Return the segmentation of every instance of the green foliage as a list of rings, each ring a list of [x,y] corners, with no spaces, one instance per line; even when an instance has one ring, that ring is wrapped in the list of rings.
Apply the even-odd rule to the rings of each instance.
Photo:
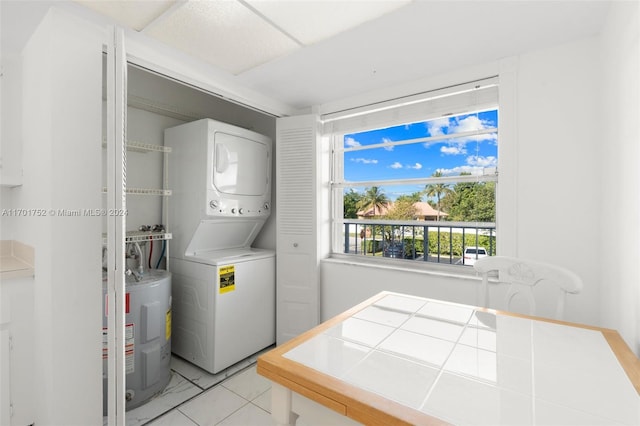
[[[399,220],[412,220],[415,216],[415,209],[412,204],[416,202],[425,194],[431,197],[436,197],[436,202],[430,199],[426,201],[436,209],[445,212],[449,215],[441,219],[449,221],[472,222],[495,222],[495,182],[468,182],[456,184],[452,187],[445,184],[437,184],[427,185],[424,192],[417,192],[410,195],[402,195],[397,198],[394,204],[394,208],[385,215],[384,219]],[[380,212],[390,201],[382,189],[376,186],[366,189],[363,195],[352,189],[344,194],[344,219],[356,218],[359,210],[365,210],[374,209],[374,216],[381,217]],[[441,176],[440,172],[435,172],[434,176]]]
[[[421,201],[423,196],[423,192],[415,192],[410,195],[401,195],[397,197],[396,201],[401,201],[408,200],[412,203],[420,202]]]
[[[439,212],[442,211],[442,206],[441,202],[442,198],[452,193],[452,190],[448,184],[442,183],[438,183],[436,184],[429,184],[425,186],[424,193],[427,197],[436,197],[436,205],[435,207],[438,212],[438,216],[437,220],[440,220]],[[443,177],[442,172],[437,171],[431,176],[436,177]]]
[[[360,202],[362,198],[362,194],[358,193],[354,189],[350,189],[349,192],[345,193],[343,198],[344,218],[354,219],[357,218],[358,207],[357,206],[359,202]]]
[[[430,231],[429,234],[428,243],[429,253],[436,253],[440,252],[441,255],[445,255],[462,256],[463,250],[463,241],[461,233],[440,232],[439,239],[437,231]],[[477,242],[475,233],[473,234],[466,234],[464,240],[464,247],[473,246],[480,246],[485,247],[487,251],[491,250],[491,254],[495,254],[496,246],[495,236],[491,237],[487,235],[478,235]]]
[[[376,212],[379,213],[382,207],[389,203],[389,200],[382,190],[378,186],[374,186],[366,189],[364,194],[357,204],[357,209],[365,211],[373,208],[373,216],[376,216]]]
[[[414,205],[415,201],[412,200],[411,197],[405,197],[403,198],[399,197],[394,204],[392,209],[386,214],[385,219],[396,220],[413,220],[416,214],[416,209]]]
[[[383,247],[382,241],[376,240],[367,240],[363,243],[366,249],[366,253],[369,254],[376,253],[382,251],[382,247]]]
[[[495,182],[471,182],[469,183],[459,183],[454,186],[453,191],[445,196],[442,201],[442,207],[449,215],[445,220],[452,221],[479,222],[495,222]]]
[[[441,255],[446,256],[451,255],[461,257],[463,252],[463,241],[461,233],[440,232],[439,239],[437,231],[430,231],[428,238],[428,254],[437,254],[439,250]],[[487,235],[478,235],[477,242],[475,234],[466,234],[464,247],[475,246],[480,246],[485,247],[487,251],[491,250],[492,255],[496,255],[496,240],[495,235],[491,237]],[[422,236],[416,236],[416,239],[404,237],[405,253],[407,254],[411,253],[411,249],[415,246],[416,256],[424,255],[424,240]]]

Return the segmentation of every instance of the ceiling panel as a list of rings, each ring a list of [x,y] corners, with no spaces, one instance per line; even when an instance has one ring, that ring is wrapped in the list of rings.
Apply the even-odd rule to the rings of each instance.
[[[497,0],[273,0],[75,0],[74,2],[115,20],[207,63],[223,73],[228,72],[233,84],[301,110],[355,96],[467,68],[476,64],[486,64],[504,58],[597,34],[606,19],[611,0],[556,0],[550,1],[528,0],[511,1]],[[0,0],[4,3],[28,4],[53,3],[49,0],[9,2]]]
[[[95,1],[97,0],[76,0],[76,2],[103,15],[110,17],[122,24],[135,30],[140,31],[176,3],[174,0],[137,0],[133,1],[111,0]]]
[[[265,17],[304,45],[309,45],[325,39],[397,9],[409,3],[410,0],[351,1],[338,0],[280,1],[245,0],[245,2]]]
[[[605,1],[483,1],[445,1],[417,0],[404,7],[345,32],[238,75],[236,80],[245,87],[281,101],[301,110],[307,109],[311,106],[324,104],[424,79],[430,76],[439,76],[513,56],[591,36],[598,32],[607,16],[609,3]]]
[[[297,50],[301,46],[238,1],[189,1],[152,25],[145,33],[171,46],[184,51],[213,65],[235,74]]]

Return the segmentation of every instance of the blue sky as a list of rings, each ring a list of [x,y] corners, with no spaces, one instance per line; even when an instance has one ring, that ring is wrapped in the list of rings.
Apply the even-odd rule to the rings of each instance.
[[[481,174],[484,167],[497,167],[497,133],[450,138],[441,141],[346,152],[344,156],[345,181],[354,182],[370,180],[403,179],[429,177],[439,170],[444,176],[457,176],[461,173]],[[397,141],[432,136],[453,135],[457,133],[498,127],[497,109],[475,113],[441,118],[434,120],[345,135],[345,148],[377,144],[389,141]],[[412,193],[412,189],[395,188],[392,192]],[[385,192],[393,199],[400,194],[392,194],[389,187]]]

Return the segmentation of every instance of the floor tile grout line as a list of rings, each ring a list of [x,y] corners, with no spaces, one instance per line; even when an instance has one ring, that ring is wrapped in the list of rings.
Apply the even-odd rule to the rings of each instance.
[[[249,404],[251,404],[252,403],[245,398],[241,398],[245,400],[245,403],[243,404],[231,413],[226,416],[214,425],[218,425],[223,422],[230,417]]]
[[[250,365],[239,370],[221,380],[208,388],[204,388],[198,385],[194,382],[177,371],[172,369],[171,371],[178,375],[199,389],[198,393],[165,411],[143,423],[140,424],[140,426],[148,425],[153,422],[175,410],[178,410],[182,414],[189,418],[193,423],[200,425],[192,419],[186,414],[179,409],[180,407],[218,386],[221,386],[242,398],[249,403],[252,402],[238,394],[237,394],[224,386],[223,383],[227,380],[253,366],[256,363],[251,363]]]
[[[171,370],[176,374],[177,374],[193,385],[200,389],[201,391],[205,391],[208,389],[199,385],[194,381],[187,377],[183,374],[176,370]]]
[[[224,421],[232,416],[244,408],[250,405],[251,405],[271,416],[271,413],[266,410],[243,397],[247,402],[233,412],[228,415],[215,424],[214,426],[217,426],[223,423]]]
[[[178,412],[186,417],[192,422],[195,424],[193,425],[201,426],[196,420],[192,418],[187,414],[179,410],[179,405],[178,407],[174,407],[170,412],[174,411],[178,411]]]
[[[270,416],[271,416],[271,412],[267,410],[266,410],[253,402],[254,401],[250,401],[250,404],[254,405],[254,406],[268,414]]]
[[[271,389],[271,387],[269,384],[269,388],[260,393],[252,399],[250,399],[244,396],[225,386],[221,383],[220,385],[230,392],[242,398],[255,405],[257,404],[253,403],[253,401],[263,395]]]
[[[246,366],[242,367],[218,381],[207,387],[203,387],[193,380],[174,368],[170,368],[171,372],[176,374],[193,386],[199,392],[174,406],[149,419],[138,424],[138,426],[143,426],[148,425],[162,417],[176,410],[186,417],[197,425],[199,424],[179,409],[181,407],[208,391],[213,389],[218,386],[222,386],[227,390],[238,396],[246,401],[241,408],[250,403],[260,409],[270,414],[270,413],[250,400],[226,387],[223,383],[257,365],[257,358],[262,354],[267,352],[272,349],[276,345],[271,345],[244,360],[238,362],[249,362]],[[254,398],[255,399],[266,393],[269,388]],[[187,363],[190,361],[183,360]],[[233,365],[228,368],[231,369]]]
[[[182,414],[188,417],[192,421],[197,424],[194,420],[178,409],[179,407],[188,402],[203,394],[207,390],[198,385],[187,377],[175,370],[171,369],[172,372],[178,375],[194,386],[199,389],[199,392],[191,397],[172,407],[167,410],[162,412],[158,415],[141,424],[140,426],[144,426],[149,424],[153,422],[175,410],[177,410]]]

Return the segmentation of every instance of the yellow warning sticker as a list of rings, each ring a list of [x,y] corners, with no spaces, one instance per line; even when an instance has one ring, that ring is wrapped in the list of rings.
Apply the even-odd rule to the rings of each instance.
[[[166,313],[165,330],[165,338],[167,341],[171,338],[172,320],[172,312],[170,308]]]
[[[221,266],[219,270],[219,293],[222,294],[230,292],[235,290],[235,265],[229,265],[227,266]]]

